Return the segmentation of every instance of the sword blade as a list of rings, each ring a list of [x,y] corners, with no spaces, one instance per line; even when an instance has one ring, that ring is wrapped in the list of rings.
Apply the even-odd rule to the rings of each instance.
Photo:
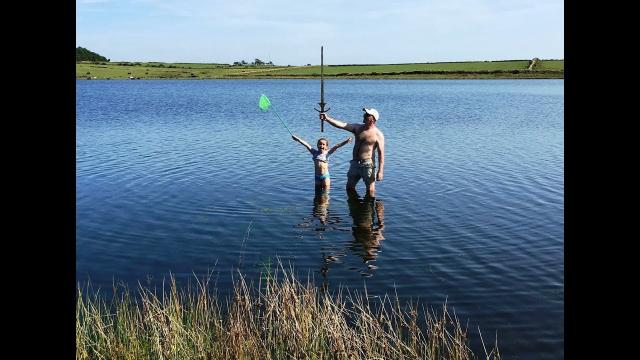
[[[325,106],[324,99],[324,85],[323,66],[323,46],[321,46],[321,98],[320,102],[321,110],[324,111],[324,104]]]
[[[321,95],[320,104],[319,102],[321,112],[325,111],[324,106],[325,108],[324,95],[324,85],[323,64],[323,46],[321,46]],[[325,131],[324,130],[324,121],[321,120],[321,132]]]

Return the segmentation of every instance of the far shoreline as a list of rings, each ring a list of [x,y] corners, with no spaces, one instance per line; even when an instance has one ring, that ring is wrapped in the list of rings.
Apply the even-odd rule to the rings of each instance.
[[[76,80],[113,80],[117,79],[134,80],[199,80],[254,79],[320,79],[322,75],[326,80],[343,79],[381,80],[385,79],[398,80],[428,80],[433,79],[442,80],[465,79],[564,79],[564,60],[541,60],[537,59],[529,60],[480,61],[464,62],[360,65],[326,65],[322,67],[318,65],[290,66],[255,64],[234,65],[210,63],[111,62],[97,61],[86,61],[76,62]]]
[[[381,76],[377,77],[357,76],[326,77],[323,79],[327,81],[332,80],[564,80],[564,74],[557,76],[532,76],[527,74],[522,76],[485,76],[481,75],[455,76],[427,76],[423,77],[417,76],[412,77],[406,76]],[[132,79],[128,78],[98,78],[76,77],[76,80],[81,80],[85,81],[94,80],[154,80],[158,81],[169,80],[202,81],[203,80],[314,80],[319,80],[320,76],[308,76],[268,77],[264,76],[246,77],[228,77],[193,78],[177,77],[172,78],[168,77],[152,77],[136,78]]]

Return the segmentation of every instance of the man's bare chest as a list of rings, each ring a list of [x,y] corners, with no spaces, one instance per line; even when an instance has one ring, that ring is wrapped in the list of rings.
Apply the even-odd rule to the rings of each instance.
[[[369,130],[365,130],[360,132],[356,134],[356,141],[360,143],[368,144],[372,145],[373,143],[374,145],[377,140],[377,135],[376,130],[373,129]]]

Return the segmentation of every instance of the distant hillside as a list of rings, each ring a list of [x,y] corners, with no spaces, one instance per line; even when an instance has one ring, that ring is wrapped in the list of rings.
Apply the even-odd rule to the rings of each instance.
[[[255,65],[256,64],[235,65],[212,63],[111,62],[99,61],[82,61],[76,63],[76,78],[81,79],[217,79],[244,78],[286,78],[290,79],[319,78],[322,74],[328,79],[443,79],[564,79],[564,60],[545,59],[523,60],[484,61],[398,64],[340,65],[325,65],[322,72],[319,65],[307,66]]]
[[[77,62],[82,61],[98,61],[109,62],[110,60],[105,57],[91,51],[82,47],[77,47],[76,50],[76,60]]]

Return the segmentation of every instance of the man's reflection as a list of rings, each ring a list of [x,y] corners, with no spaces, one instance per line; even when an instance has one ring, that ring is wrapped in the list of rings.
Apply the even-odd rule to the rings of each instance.
[[[347,190],[349,211],[353,220],[352,233],[355,239],[350,246],[350,249],[361,257],[369,270],[373,270],[377,267],[372,264],[376,259],[380,247],[380,243],[384,238],[382,231],[384,227],[384,206],[382,201],[373,197],[367,196],[360,198],[356,190]],[[371,276],[371,273],[362,273],[363,276]]]

